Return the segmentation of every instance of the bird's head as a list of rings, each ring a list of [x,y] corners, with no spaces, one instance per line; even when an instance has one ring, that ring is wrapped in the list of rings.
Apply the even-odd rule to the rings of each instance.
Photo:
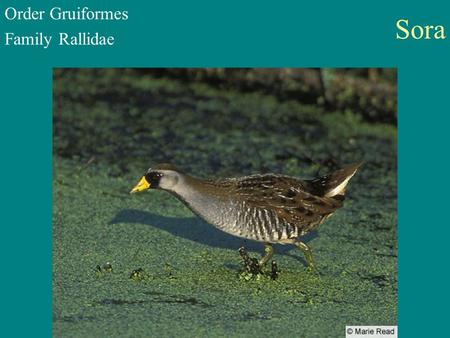
[[[154,189],[173,190],[180,180],[182,174],[174,165],[168,164],[159,164],[149,169],[136,185],[129,193],[134,193],[139,192],[150,189]]]

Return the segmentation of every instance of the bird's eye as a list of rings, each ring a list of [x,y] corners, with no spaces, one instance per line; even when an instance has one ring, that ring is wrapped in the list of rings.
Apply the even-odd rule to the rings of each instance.
[[[163,175],[162,173],[158,172],[150,172],[145,175],[145,178],[149,184],[150,183],[153,186],[158,186],[160,180]]]

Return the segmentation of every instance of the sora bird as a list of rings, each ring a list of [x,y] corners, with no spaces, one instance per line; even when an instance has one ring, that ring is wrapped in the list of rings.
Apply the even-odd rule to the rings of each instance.
[[[293,177],[275,174],[259,174],[235,178],[227,178],[207,180],[196,178],[184,173],[173,165],[169,164],[160,164],[150,168],[130,193],[140,192],[152,188],[165,190],[177,197],[198,216],[219,229],[232,235],[263,242],[265,246],[265,254],[258,263],[261,268],[273,257],[273,244],[293,244],[303,251],[309,268],[315,270],[311,249],[300,238],[305,235],[322,223],[343,205],[346,187],[350,180],[362,163],[355,163],[323,176],[310,180],[303,180]]]

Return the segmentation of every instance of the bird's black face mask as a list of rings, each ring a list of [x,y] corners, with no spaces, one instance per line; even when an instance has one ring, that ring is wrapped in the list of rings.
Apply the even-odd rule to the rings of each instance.
[[[134,193],[143,191],[152,188],[154,189],[159,187],[159,183],[162,176],[162,173],[155,171],[150,171],[142,177],[135,187],[132,189],[130,193]]]

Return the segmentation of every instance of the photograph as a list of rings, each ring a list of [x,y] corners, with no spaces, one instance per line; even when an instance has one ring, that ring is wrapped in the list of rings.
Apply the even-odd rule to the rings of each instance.
[[[397,325],[398,308],[397,171],[397,68],[57,68],[52,69],[52,279],[53,337],[344,337],[346,325]]]

